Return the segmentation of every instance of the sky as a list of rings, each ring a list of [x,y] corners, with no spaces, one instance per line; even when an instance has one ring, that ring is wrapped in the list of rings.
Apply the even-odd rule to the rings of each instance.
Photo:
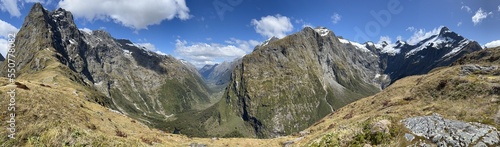
[[[281,38],[299,31],[306,27],[314,28],[318,26],[326,27],[331,30],[337,35],[349,40],[362,43],[368,41],[376,42],[385,41],[394,43],[398,40],[409,41],[415,41],[427,35],[425,33],[434,31],[441,26],[446,26],[451,30],[469,39],[477,41],[483,46],[493,46],[500,45],[500,0],[436,0],[432,1],[408,0],[385,0],[377,1],[355,0],[296,0],[292,1],[274,0],[84,0],[0,0],[0,53],[5,54],[8,48],[9,33],[13,33],[19,30],[32,5],[36,2],[40,2],[47,9],[52,11],[60,7],[72,12],[77,26],[82,30],[88,31],[95,30],[104,30],[110,33],[113,37],[121,39],[128,39],[157,53],[171,55],[179,59],[184,59],[199,67],[208,64],[213,64],[232,60],[252,52],[254,47],[273,36]]]

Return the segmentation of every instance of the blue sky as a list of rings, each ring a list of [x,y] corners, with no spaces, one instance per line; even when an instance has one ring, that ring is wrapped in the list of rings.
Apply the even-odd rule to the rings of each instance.
[[[77,26],[82,29],[98,30],[103,29],[109,32],[116,38],[124,38],[155,51],[171,55],[181,59],[186,59],[199,67],[205,64],[211,64],[240,57],[252,51],[254,46],[273,36],[281,37],[299,31],[305,26],[324,26],[335,32],[336,35],[357,42],[388,40],[394,42],[398,39],[407,40],[411,38],[416,38],[440,26],[445,26],[467,38],[477,41],[482,45],[500,39],[500,0],[439,0],[433,1],[403,0],[370,1],[344,0],[299,0],[293,1],[271,0],[143,0],[83,0],[1,0],[0,15],[0,44],[5,44],[6,35],[14,27],[18,30],[34,2],[42,2],[44,7],[50,10],[62,7],[73,12]],[[2,51],[6,47],[0,47]]]

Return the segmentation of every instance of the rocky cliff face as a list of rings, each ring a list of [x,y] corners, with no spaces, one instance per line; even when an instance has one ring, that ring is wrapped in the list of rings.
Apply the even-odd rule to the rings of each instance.
[[[306,28],[300,32],[261,46],[253,52],[242,59],[242,63],[236,66],[231,76],[231,81],[227,87],[225,95],[218,106],[225,107],[230,110],[237,110],[234,114],[242,119],[253,128],[252,132],[260,137],[274,137],[288,134],[299,131],[309,126],[317,120],[343,106],[362,97],[376,93],[380,90],[372,80],[378,72],[378,56],[368,51],[357,49],[351,45],[341,43],[332,32],[324,28],[311,29]],[[229,119],[223,117],[232,115],[222,111],[221,126]]]
[[[50,12],[46,10],[39,4],[35,4],[26,18],[24,23],[16,37],[16,47],[20,48],[16,52],[17,70],[21,77],[51,69],[48,65],[52,58],[69,68],[68,74],[74,74],[76,80],[82,84],[96,89],[106,96],[112,108],[117,108],[120,112],[153,125],[162,123],[168,118],[178,113],[194,109],[198,104],[209,102],[208,93],[205,85],[195,69],[171,56],[160,55],[150,51],[127,40],[115,39],[108,33],[104,31],[94,31],[90,33],[80,31],[74,23],[71,12],[60,9]],[[0,68],[5,69],[6,65],[0,65]]]
[[[229,118],[240,117],[250,130],[240,129],[241,134],[253,134],[259,137],[273,137],[285,135],[300,131],[326,115],[362,97],[373,94],[396,80],[407,76],[426,73],[435,67],[446,66],[465,54],[482,49],[477,43],[469,40],[451,31],[443,26],[438,33],[413,45],[400,41],[395,44],[376,44],[369,42],[362,44],[336,37],[331,31],[325,28],[306,28],[300,32],[281,39],[272,39],[260,45],[250,54],[245,56],[242,61],[233,71],[230,82],[226,89],[225,96],[217,106],[217,111],[237,111],[237,113],[231,114],[227,112],[214,113],[217,117],[218,123],[221,127],[226,123],[235,123]]]

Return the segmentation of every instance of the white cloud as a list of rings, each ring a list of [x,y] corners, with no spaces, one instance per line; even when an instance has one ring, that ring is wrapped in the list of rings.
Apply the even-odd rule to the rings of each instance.
[[[405,30],[407,31],[414,32],[416,30],[415,27],[411,26],[412,27],[409,27]]]
[[[150,43],[135,43],[138,45],[144,47],[149,50],[153,52],[160,51],[155,47],[156,46]]]
[[[334,24],[336,24],[341,20],[342,16],[337,13],[334,13],[331,17],[333,25]]]
[[[498,11],[500,12],[500,4],[498,7]]]
[[[480,24],[482,21],[483,20],[487,18],[488,16],[492,14],[492,12],[486,13],[488,12],[483,11],[482,8],[479,8],[479,9],[472,18],[472,23],[473,21],[474,25]]]
[[[11,43],[7,42],[9,41],[3,38],[0,38],[0,53],[4,58],[8,58],[6,56],[6,54],[8,51],[10,44]]]
[[[18,7],[17,0],[1,0],[1,4],[0,6],[1,10],[5,12],[6,10],[11,16],[20,17],[21,15],[21,13]]]
[[[462,22],[458,22],[457,25],[458,27],[462,25]]]
[[[9,23],[6,22],[0,19],[0,53],[5,57],[7,52],[9,48],[10,43],[8,42],[9,36],[9,34],[13,34],[18,32],[19,30],[15,27]],[[11,35],[10,37],[12,37]]]
[[[18,29],[9,23],[4,21],[0,19],[0,36],[2,37],[6,37],[10,34],[17,33],[18,31]]]
[[[419,29],[418,31],[416,30],[412,36],[407,40],[407,43],[414,45],[425,39],[426,39],[434,35],[435,35],[439,34],[441,27],[437,28],[436,28],[431,31],[427,32],[426,31],[425,29]]]
[[[286,37],[286,33],[287,33],[293,30],[293,26],[288,17],[277,14],[277,15],[273,16],[267,15],[269,16],[262,17],[260,20],[252,19],[251,24],[254,26],[257,33],[263,36],[270,38],[274,36],[280,38]]]
[[[46,0],[48,1],[40,0],[0,0],[0,8],[3,12],[7,12],[12,16],[16,17],[20,17],[21,15],[20,7],[21,8],[23,8],[25,4],[30,3],[36,3],[49,4],[53,1],[51,0]],[[19,1],[19,5],[18,3]]]
[[[388,36],[381,36],[378,42],[378,44],[380,44],[385,41],[386,43],[391,44],[392,43],[392,39]]]
[[[496,40],[485,44],[484,46],[488,48],[491,48],[500,46],[500,40]]]
[[[188,61],[193,64],[197,67],[200,67],[207,64],[213,64],[223,60],[229,61],[239,57],[241,57],[252,51],[253,47],[261,43],[257,41],[253,40],[246,41],[233,38],[224,42],[227,44],[209,43],[211,44],[205,43],[189,43],[184,40],[176,40],[176,47],[175,52],[181,56],[177,58],[182,58]]]
[[[472,12],[470,7],[468,6],[463,6],[462,5],[461,10],[465,10],[470,13]]]
[[[88,0],[84,1],[80,0],[61,0],[58,5],[63,8],[72,12],[75,17],[80,18],[84,18],[89,21],[100,20],[107,20],[111,19],[115,22],[134,29],[136,30],[147,29],[147,26],[159,24],[164,20],[170,20],[176,18],[183,20],[186,20],[190,18],[189,9],[186,5],[185,0],[143,0],[139,1],[133,0]]]

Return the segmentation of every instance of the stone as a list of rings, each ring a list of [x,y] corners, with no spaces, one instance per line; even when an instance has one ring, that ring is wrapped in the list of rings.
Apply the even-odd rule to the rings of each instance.
[[[300,136],[305,136],[310,134],[310,131],[306,130],[302,131],[299,132]]]
[[[405,136],[406,140],[410,142],[413,141],[413,139],[416,137],[411,134],[405,133]]]
[[[190,147],[207,147],[207,145],[205,144],[196,143],[192,143],[191,142]]]
[[[495,65],[491,66],[482,66],[475,64],[469,64],[467,65],[463,65],[461,68],[460,75],[464,76],[465,75],[469,75],[473,73],[477,73],[484,74],[490,73],[498,69],[498,66]]]
[[[374,124],[373,125],[371,129],[371,132],[374,133],[376,132],[389,133],[390,129],[389,129],[391,125],[391,122],[388,120],[384,119],[379,121]]]
[[[416,117],[405,119],[401,121],[411,132],[414,135],[425,138],[438,145],[451,146],[470,146],[477,142],[482,142],[488,145],[495,145],[500,144],[499,134],[498,130],[494,127],[488,125],[472,122],[470,123],[442,118],[439,114],[435,114],[431,116],[424,116]]]
[[[475,147],[489,147],[483,142],[479,142],[475,145],[473,146]]]

